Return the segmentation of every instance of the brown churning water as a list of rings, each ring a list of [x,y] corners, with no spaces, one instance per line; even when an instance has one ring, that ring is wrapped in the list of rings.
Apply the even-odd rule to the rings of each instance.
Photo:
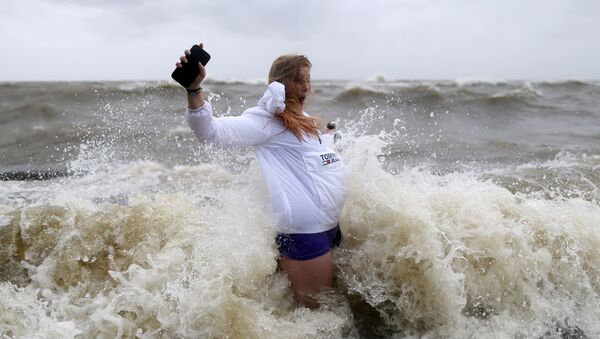
[[[199,146],[183,122],[179,89],[164,83],[41,83],[1,85],[0,172],[5,173],[0,185],[0,337],[141,337],[321,338],[326,337],[555,337],[600,336],[600,166],[598,84],[575,82],[554,83],[426,82],[316,82],[307,111],[336,122],[342,138],[336,143],[337,152],[352,171],[349,193],[340,221],[345,241],[335,253],[337,286],[321,295],[322,308],[310,311],[295,304],[285,276],[277,269],[274,236],[264,185],[252,151]],[[219,114],[233,114],[253,104],[264,88],[264,83],[210,83],[211,99]],[[33,88],[47,96],[43,104],[33,103],[19,93]],[[32,172],[41,173],[44,180],[20,180],[12,174]]]

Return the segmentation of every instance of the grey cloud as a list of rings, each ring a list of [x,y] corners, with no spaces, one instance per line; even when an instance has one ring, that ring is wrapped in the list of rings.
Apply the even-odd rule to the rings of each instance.
[[[12,51],[23,50],[39,37],[43,38],[47,60],[55,60],[53,69],[39,69],[37,74],[60,77],[72,71],[73,55],[79,47],[100,46],[102,58],[93,60],[105,69],[99,76],[107,77],[114,68],[114,73],[125,77],[132,71],[119,61],[135,57],[138,49],[148,50],[147,64],[139,66],[148,69],[148,77],[163,78],[165,69],[150,74],[158,65],[171,64],[177,53],[198,38],[208,43],[215,58],[210,64],[213,76],[246,78],[261,77],[266,71],[267,63],[279,53],[300,52],[308,54],[315,64],[313,77],[362,78],[381,72],[391,78],[442,78],[466,76],[512,78],[547,78],[562,77],[600,78],[600,45],[595,42],[600,34],[600,1],[523,1],[482,2],[463,0],[397,0],[333,0],[279,1],[273,0],[221,1],[159,0],[92,0],[42,0],[12,1],[0,0],[3,4],[0,14],[0,35],[7,53],[0,54],[0,65],[16,65],[23,59]],[[5,66],[1,66],[0,75],[15,74]]]

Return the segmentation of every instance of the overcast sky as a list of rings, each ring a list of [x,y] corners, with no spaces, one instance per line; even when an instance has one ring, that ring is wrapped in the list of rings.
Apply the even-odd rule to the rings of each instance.
[[[299,53],[307,55],[313,64],[312,77],[316,79],[367,79],[380,74],[387,79],[529,79],[533,80],[600,79],[600,0],[550,0],[542,1],[500,0],[496,1],[460,0],[306,0],[302,1],[244,0],[0,0],[0,81],[27,80],[167,80],[180,54],[195,42],[203,41],[212,58],[207,68],[210,78],[227,80],[236,79],[244,80],[265,79],[272,60],[280,54]]]

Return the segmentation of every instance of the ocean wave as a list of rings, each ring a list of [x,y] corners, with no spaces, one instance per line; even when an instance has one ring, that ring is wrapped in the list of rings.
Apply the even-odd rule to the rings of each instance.
[[[526,99],[536,98],[542,96],[542,93],[534,87],[534,85],[530,83],[525,83],[518,88],[512,89],[504,92],[494,93],[486,98],[493,101],[503,100],[502,101],[519,99],[517,100]]]
[[[169,81],[129,81],[127,82],[116,82],[109,87],[104,89],[111,90],[119,90],[125,92],[135,92],[146,89],[151,88],[159,88],[157,89],[165,88],[169,88],[173,87],[173,83]]]
[[[19,87],[20,82],[0,82],[0,89],[13,89]]]
[[[571,150],[562,150],[548,160],[536,160],[522,164],[498,167],[484,172],[484,177],[490,179],[508,189],[513,193],[536,194],[545,199],[551,200],[558,199],[582,199],[592,202],[600,203],[600,155],[591,151],[581,150],[577,151]]]
[[[549,87],[570,88],[578,88],[587,86],[594,85],[594,82],[590,81],[579,80],[575,79],[570,79],[572,80],[566,80],[546,81],[542,81],[538,83],[537,84]]]
[[[538,168],[542,167],[547,168],[572,168],[570,167],[585,168],[587,167],[595,169],[600,168],[600,154],[589,153],[589,152],[585,150],[575,151],[563,150],[558,152],[553,159],[541,162],[536,162],[519,165],[519,168],[525,169],[532,168]]]
[[[173,81],[130,81],[126,82],[107,82],[95,85],[92,89],[99,90],[108,95],[113,95],[121,93],[124,94],[138,93],[159,92],[166,90],[170,90],[181,89],[180,85]]]
[[[382,83],[386,83],[387,82],[386,78],[384,74],[378,73],[379,74],[375,74],[370,77],[366,79],[366,82]]]
[[[63,184],[61,193],[46,202],[11,208],[0,206],[0,265],[0,307],[9,312],[3,312],[0,319],[10,319],[19,316],[18,309],[28,309],[31,300],[39,300],[40,309],[48,316],[38,321],[8,321],[10,333],[20,333],[26,337],[44,335],[47,328],[54,328],[62,334],[81,333],[85,336],[124,336],[149,335],[160,332],[168,336],[191,337],[308,337],[341,337],[343,329],[351,326],[349,309],[343,305],[336,307],[337,299],[324,296],[332,309],[313,311],[296,307],[285,275],[277,271],[276,252],[272,223],[253,195],[257,193],[253,184],[213,165],[170,169],[149,162],[121,168],[119,177],[113,177],[112,184],[96,175],[74,178]],[[124,182],[136,177],[159,178],[166,184],[175,184],[180,180],[194,180],[196,189],[194,193],[145,194]],[[91,199],[90,186],[96,194],[111,186],[127,193],[126,202],[118,204]],[[23,319],[33,320],[38,313],[25,313]],[[84,186],[88,187],[88,194],[75,194]],[[55,318],[59,314],[70,314],[60,321]],[[216,180],[223,173],[224,181]]]
[[[0,335],[7,338],[43,337],[48,338],[75,338],[83,333],[78,329],[74,321],[61,321],[51,316],[51,311],[46,303],[40,300],[37,296],[40,291],[32,288],[19,288],[9,283],[0,282],[0,305],[4,311],[0,313],[0,322],[10,326],[3,326],[0,330]]]
[[[541,155],[530,150],[528,143],[507,138],[486,144],[480,139],[455,145],[457,153],[445,166],[478,157],[470,152],[479,145],[482,158],[507,155],[503,164],[487,168],[484,160],[445,171],[427,160],[438,144],[455,142],[442,134],[444,116],[426,112],[431,134],[399,110],[383,111],[370,102],[395,97],[433,104],[457,98],[443,83],[431,82],[335,84],[322,92],[334,98],[340,90],[356,108],[356,97],[370,107],[338,124],[342,138],[335,146],[352,171],[341,221],[344,242],[335,252],[337,279],[335,288],[320,295],[322,308],[311,311],[295,304],[285,275],[277,269],[277,252],[266,190],[257,164],[249,150],[230,152],[220,148],[198,148],[181,120],[165,125],[165,135],[149,129],[155,139],[139,137],[143,129],[132,116],[150,118],[143,105],[138,111],[127,101],[108,101],[98,115],[108,118],[107,127],[92,124],[97,139],[81,142],[77,159],[71,162],[65,176],[50,178],[51,171],[34,171],[49,180],[8,180],[0,184],[0,324],[0,336],[169,337],[354,337],[375,335],[465,338],[476,336],[495,337],[600,336],[600,236],[597,231],[600,220],[600,160],[597,148],[582,150],[567,149],[554,155],[546,147]],[[115,140],[136,140],[145,145],[177,137],[175,143],[192,144],[184,162],[123,160]],[[106,88],[108,93],[130,94],[148,90],[160,92],[161,101],[179,86],[163,81],[122,87],[118,84],[87,83],[83,91]],[[546,89],[514,83],[476,90],[498,92],[508,103],[537,101]],[[422,155],[423,163],[395,166],[393,173],[385,170],[385,157],[391,158],[390,148],[402,156]],[[149,120],[154,128],[166,114],[175,115],[168,103],[156,113],[161,119]],[[467,98],[489,103],[488,97],[469,88]],[[411,137],[419,135],[438,141],[428,144]],[[152,146],[149,153],[135,152],[136,160],[158,151]],[[241,93],[253,93],[255,88],[242,87]],[[15,167],[16,176],[31,176]],[[137,144],[127,143],[122,147],[131,150]],[[59,91],[79,88],[70,84]],[[178,145],[168,152],[182,152]]]
[[[584,283],[600,278],[591,267],[600,263],[600,254],[593,250],[600,238],[588,239],[600,217],[600,209],[596,205],[580,200],[557,201],[521,198],[493,184],[468,179],[468,175],[449,175],[436,178],[415,170],[379,181],[354,182],[349,204],[353,210],[346,210],[343,220],[350,240],[339,257],[342,276],[350,290],[363,296],[368,303],[377,309],[390,326],[399,329],[409,327],[437,336],[453,333],[452,337],[465,337],[482,329],[492,337],[505,333],[506,327],[498,328],[487,322],[515,325],[508,335],[536,336],[555,327],[554,320],[566,314],[581,320],[574,324],[589,335],[600,333],[594,319],[599,315],[587,314],[596,307],[589,307],[583,312],[570,306],[574,297],[582,301],[598,293],[597,286]],[[579,252],[594,251],[592,256],[579,256]],[[516,319],[522,317],[536,320],[525,323]],[[563,286],[564,292],[555,292],[558,285]],[[560,315],[549,310],[560,310]]]
[[[181,85],[174,81],[148,81],[112,82],[107,82],[102,84],[101,88],[103,92],[110,94],[124,93],[125,94],[136,93],[140,94],[145,93],[149,93],[164,94],[163,91],[178,91],[182,90]],[[262,85],[266,85],[266,80],[262,79],[248,80],[238,80],[234,79],[224,80],[220,80],[208,78],[204,80],[203,85],[208,87],[213,86],[224,86],[245,85],[249,86]],[[100,89],[97,85],[94,89]]]
[[[238,79],[213,79],[209,78],[205,80],[207,84],[224,85],[252,85],[250,86],[258,85],[262,85],[266,86],[267,84],[267,79],[260,78],[254,79],[244,79],[246,80]]]
[[[348,289],[362,296],[396,330],[410,328],[436,336],[465,337],[482,330],[492,337],[500,335],[516,336],[520,334],[530,337],[542,335],[544,331],[562,327],[576,328],[589,335],[600,333],[595,319],[600,315],[591,305],[584,311],[572,306],[574,299],[583,302],[600,293],[597,282],[600,277],[593,268],[600,263],[599,236],[592,236],[600,219],[600,207],[595,203],[576,198],[539,199],[536,195],[516,194],[489,181],[480,180],[477,173],[450,173],[446,175],[434,175],[421,167],[407,168],[393,175],[381,171],[376,160],[364,160],[374,148],[355,145],[362,157],[350,156],[350,166],[355,171],[342,219],[348,241],[339,256],[342,277]],[[555,324],[568,314],[572,322],[570,326]],[[493,326],[499,323],[512,325],[509,331]]]
[[[5,112],[4,117],[0,118],[0,122],[5,122],[9,120],[12,120],[16,117],[23,118],[28,120],[35,119],[44,119],[48,120],[55,119],[60,115],[60,110],[56,105],[44,102],[29,102],[13,108]]]
[[[441,175],[421,166],[402,168],[394,174],[384,171],[379,156],[388,144],[384,135],[364,135],[362,125],[355,128],[335,145],[352,172],[341,220],[344,242],[336,252],[337,287],[320,296],[323,307],[311,311],[295,304],[286,278],[277,268],[277,253],[266,191],[256,162],[250,162],[243,171],[232,171],[222,166],[222,159],[193,166],[170,167],[152,162],[109,164],[103,170],[41,183],[13,182],[0,188],[22,196],[21,203],[0,202],[0,308],[7,310],[0,319],[15,319],[19,309],[28,309],[38,302],[46,317],[37,321],[9,321],[12,332],[34,337],[49,329],[92,336],[138,336],[156,333],[176,337],[346,337],[359,332],[462,338],[484,333],[488,336],[531,337],[567,330],[591,336],[600,335],[598,298],[599,294],[600,237],[595,230],[600,222],[600,206],[579,198],[558,197],[552,199],[511,191],[473,172],[452,172]],[[377,321],[362,325],[357,319],[373,316]],[[37,318],[36,312],[22,314],[25,320]]]
[[[394,88],[400,95],[409,95],[417,97],[428,98],[438,100],[443,99],[444,95],[442,91],[436,84],[432,83],[405,83]]]
[[[66,177],[72,174],[67,170],[59,171],[50,170],[46,171],[40,170],[29,170],[23,171],[19,170],[17,171],[12,171],[0,172],[0,181],[13,181],[36,180],[47,180],[56,178],[61,177]]]
[[[336,96],[336,100],[350,101],[354,101],[374,99],[383,99],[390,94],[385,91],[373,88],[368,86],[352,83],[346,85]]]
[[[342,91],[337,94],[336,100],[341,101],[347,101],[351,102],[360,101],[366,102],[387,100],[387,104],[391,105],[398,100],[409,100],[414,103],[417,102],[422,102],[430,104],[441,101],[445,98],[443,93],[435,84],[425,83],[399,82],[394,83],[386,83],[384,87],[378,86],[375,82],[370,85],[364,85],[351,83],[345,86]]]
[[[509,83],[507,80],[503,80],[499,79],[496,80],[492,79],[479,78],[471,77],[467,77],[463,78],[459,78],[452,81],[451,83],[453,83],[460,87],[467,87],[480,85],[484,84],[485,85],[490,85],[494,86],[501,85],[505,85]]]

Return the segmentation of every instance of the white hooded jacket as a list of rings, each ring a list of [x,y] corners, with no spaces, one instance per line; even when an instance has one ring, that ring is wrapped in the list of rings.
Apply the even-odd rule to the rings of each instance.
[[[236,146],[254,146],[257,158],[266,182],[279,232],[288,233],[314,233],[326,231],[337,225],[346,192],[346,183],[349,171],[335,151],[328,147],[332,141],[331,135],[324,135],[319,138],[305,136],[304,141],[300,141],[291,131],[287,130],[279,118],[275,117],[275,113],[283,111],[285,107],[285,86],[278,82],[271,82],[257,106],[245,110],[241,116],[213,118],[211,105],[206,101],[202,107],[192,110],[188,108],[185,112],[186,120],[200,141]]]

